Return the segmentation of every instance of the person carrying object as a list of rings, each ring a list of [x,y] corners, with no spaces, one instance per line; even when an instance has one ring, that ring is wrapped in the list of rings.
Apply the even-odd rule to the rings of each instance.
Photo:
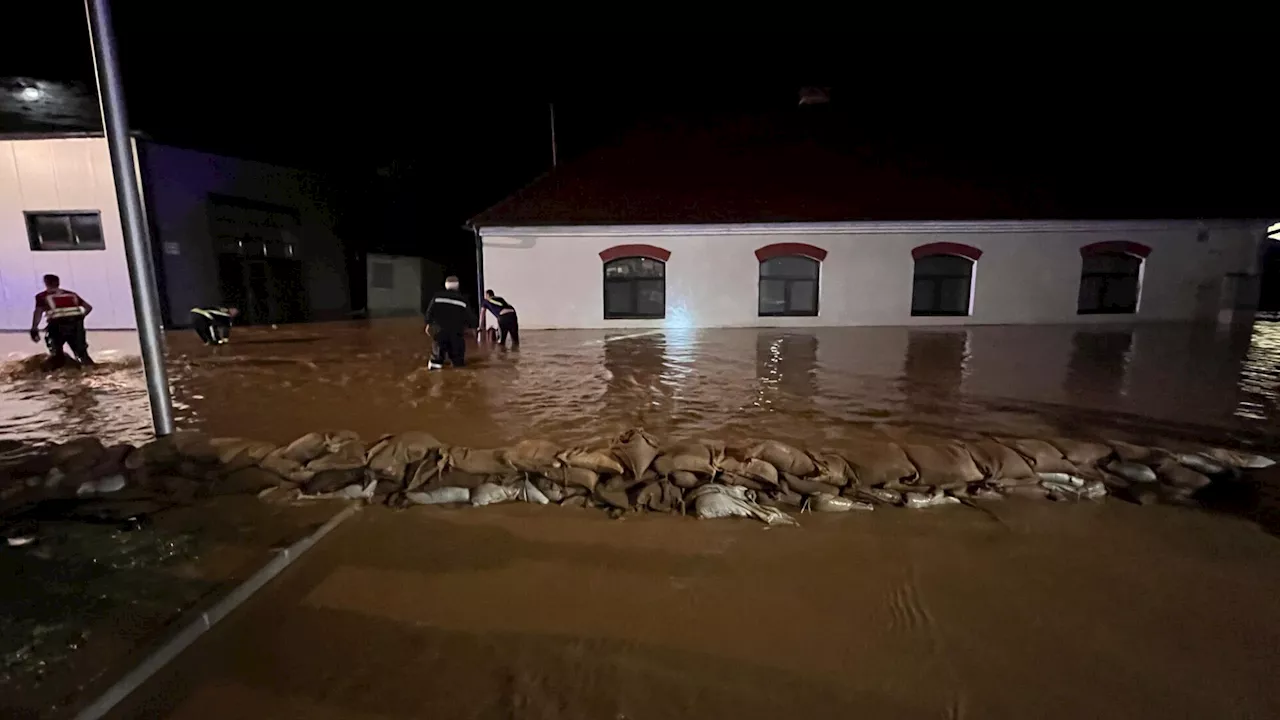
[[[46,318],[45,339],[49,354],[49,368],[61,367],[67,361],[63,345],[69,345],[75,357],[81,364],[90,365],[95,364],[88,354],[85,319],[94,308],[75,293],[60,287],[60,279],[57,275],[47,274],[43,278],[46,289],[36,295],[30,335],[33,342],[40,342],[39,323],[42,316]]]
[[[221,345],[228,343],[233,320],[238,314],[238,310],[233,307],[198,307],[191,310],[192,327],[205,345]]]
[[[518,318],[515,308],[503,298],[498,296],[491,290],[486,290],[482,304],[484,309],[496,318],[499,332],[499,344],[505,348],[508,336],[512,339],[512,348],[518,348],[520,344],[518,325]]]
[[[455,276],[448,276],[445,281],[445,289],[437,293],[430,302],[425,313],[425,331],[433,340],[432,353],[428,369],[442,369],[447,358],[455,368],[465,366],[466,332],[478,326],[478,319],[459,291],[459,279]]]

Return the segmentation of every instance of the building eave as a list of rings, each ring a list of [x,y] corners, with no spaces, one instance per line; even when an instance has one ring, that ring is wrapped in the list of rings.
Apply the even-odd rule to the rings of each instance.
[[[972,221],[877,221],[853,222],[617,225],[483,226],[474,228],[483,237],[550,237],[599,236],[616,237],[765,235],[878,234],[906,233],[946,234],[951,233],[1020,233],[1102,231],[1122,233],[1163,231],[1191,226],[1214,227],[1244,227],[1257,226],[1260,232],[1274,219],[1251,218],[1239,219],[1194,219],[1133,220],[994,220]]]

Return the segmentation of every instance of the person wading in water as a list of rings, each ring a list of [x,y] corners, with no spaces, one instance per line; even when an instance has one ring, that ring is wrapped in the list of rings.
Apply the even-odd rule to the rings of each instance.
[[[49,368],[58,368],[66,363],[65,345],[69,345],[76,359],[83,365],[93,365],[93,361],[88,354],[86,332],[84,323],[87,316],[94,308],[74,292],[60,288],[60,279],[57,275],[47,274],[43,278],[46,289],[36,295],[30,335],[34,342],[40,342],[39,323],[42,316],[46,317],[45,339],[50,357],[48,362]]]
[[[432,355],[427,369],[435,370],[443,368],[446,357],[456,369],[465,365],[466,331],[478,326],[478,319],[458,290],[460,280],[455,276],[448,276],[445,281],[445,289],[434,296],[426,309],[425,318],[425,331],[433,340]]]
[[[228,343],[233,319],[238,315],[238,309],[231,307],[210,307],[206,308],[192,308],[192,327],[205,345],[219,345]]]
[[[505,348],[508,336],[510,336],[513,348],[518,348],[520,344],[518,325],[518,318],[515,308],[503,298],[495,295],[493,290],[486,290],[484,299],[482,302],[483,308],[496,318],[499,332],[499,344]]]

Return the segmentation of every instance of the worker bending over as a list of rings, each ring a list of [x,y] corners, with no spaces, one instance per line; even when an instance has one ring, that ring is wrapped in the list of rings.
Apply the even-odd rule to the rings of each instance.
[[[518,348],[520,344],[518,325],[518,318],[515,308],[503,298],[495,295],[492,290],[486,290],[483,303],[484,309],[496,318],[499,332],[499,344],[505,348],[508,336],[512,339],[512,348]]]
[[[195,308],[191,309],[192,327],[205,345],[219,345],[228,343],[233,319],[238,315],[238,310],[233,307],[220,307]]]
[[[76,293],[60,288],[60,279],[57,275],[47,274],[43,278],[46,289],[36,295],[30,335],[34,342],[40,342],[39,323],[42,316],[46,317],[45,340],[49,355],[48,367],[53,368],[61,367],[67,361],[63,345],[69,345],[75,357],[81,364],[88,365],[95,364],[88,354],[85,319],[94,308]]]

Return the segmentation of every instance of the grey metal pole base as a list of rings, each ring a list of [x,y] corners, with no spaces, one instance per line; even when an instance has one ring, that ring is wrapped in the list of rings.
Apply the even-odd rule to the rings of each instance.
[[[174,432],[173,412],[162,344],[162,325],[152,257],[142,209],[138,180],[136,174],[108,0],[85,0],[91,35],[100,99],[120,213],[140,344],[155,432],[160,437]]]

